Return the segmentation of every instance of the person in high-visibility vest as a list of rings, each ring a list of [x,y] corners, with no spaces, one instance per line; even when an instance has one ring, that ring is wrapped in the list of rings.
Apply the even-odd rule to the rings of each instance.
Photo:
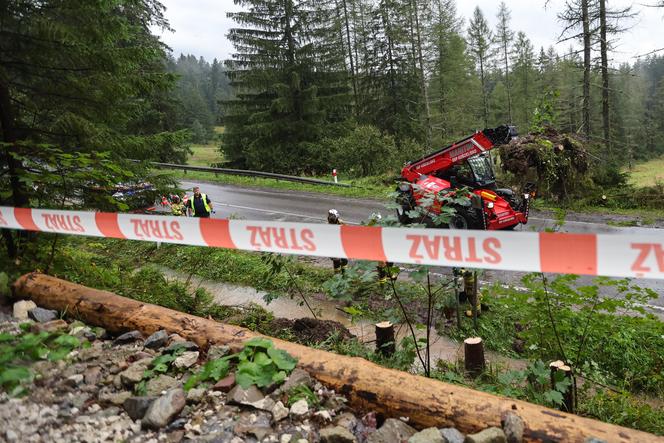
[[[194,195],[187,201],[187,208],[190,215],[194,217],[209,218],[213,210],[212,202],[206,194],[200,192],[200,188],[197,186],[193,188]]]

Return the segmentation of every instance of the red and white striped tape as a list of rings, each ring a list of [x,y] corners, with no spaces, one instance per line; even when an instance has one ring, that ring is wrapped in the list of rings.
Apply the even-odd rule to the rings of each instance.
[[[444,266],[532,272],[565,273],[659,279],[664,279],[664,235],[580,234],[395,228],[259,221],[188,218],[182,217],[0,207],[0,228],[15,229],[125,239],[302,255],[383,261]]]

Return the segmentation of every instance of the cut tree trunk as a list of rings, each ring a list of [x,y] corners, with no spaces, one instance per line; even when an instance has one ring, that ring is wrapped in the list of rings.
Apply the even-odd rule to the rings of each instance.
[[[483,343],[482,339],[479,337],[472,337],[464,340],[464,349],[465,369],[471,376],[476,377],[480,375],[485,369],[485,361]]]
[[[558,360],[553,362],[549,365],[551,373],[551,389],[556,391],[556,374],[560,372],[564,373],[564,378],[568,379],[570,383],[565,392],[562,392],[563,396],[563,402],[560,409],[566,412],[575,413],[574,386],[571,367],[567,365],[561,360]]]
[[[395,344],[395,335],[394,326],[390,321],[386,321],[375,324],[376,344],[376,351],[387,357],[388,357],[394,354],[396,349]]]
[[[389,417],[410,417],[410,423],[420,428],[453,426],[465,433],[474,433],[491,426],[500,427],[502,413],[510,411],[519,415],[525,423],[525,441],[551,441],[582,442],[591,437],[611,442],[663,442],[661,438],[650,434],[573,415],[518,400],[505,398],[379,366],[360,358],[339,355],[272,338],[276,348],[285,350],[298,359],[298,366],[307,371],[317,380],[347,397],[354,408],[375,411]],[[262,335],[243,328],[197,317],[169,309],[125,298],[109,292],[89,288],[41,274],[34,273],[21,276],[12,286],[15,296],[32,299],[39,306],[64,312],[89,324],[102,327],[114,334],[136,329],[147,335],[163,329],[170,333],[176,333],[204,348],[212,344],[226,344],[235,352],[241,349],[245,341]]]

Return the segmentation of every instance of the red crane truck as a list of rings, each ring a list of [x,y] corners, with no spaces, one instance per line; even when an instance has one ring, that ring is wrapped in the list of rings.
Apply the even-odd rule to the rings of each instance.
[[[517,135],[514,126],[504,125],[493,129],[485,129],[424,157],[406,164],[402,170],[400,184],[397,190],[398,215],[400,223],[407,224],[419,221],[428,225],[433,225],[433,216],[439,215],[445,203],[441,197],[448,195],[453,196],[459,188],[470,188],[470,206],[457,205],[448,225],[450,229],[479,229],[490,230],[513,229],[520,224],[525,224],[528,220],[530,194],[526,193],[520,195],[509,189],[497,187],[489,151],[502,144],[506,144]],[[425,210],[417,212],[424,215],[418,220],[410,217],[418,206]]]

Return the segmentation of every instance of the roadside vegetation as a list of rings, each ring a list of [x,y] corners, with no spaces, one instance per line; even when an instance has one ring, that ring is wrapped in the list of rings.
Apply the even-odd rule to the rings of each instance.
[[[630,167],[623,168],[623,172],[629,175],[629,183],[634,186],[639,188],[644,187],[652,187],[664,183],[664,157],[659,157],[646,161],[637,163]]]
[[[578,413],[664,435],[664,408],[655,399],[664,396],[664,356],[660,351],[664,334],[664,323],[642,311],[638,304],[646,302],[653,294],[622,281],[599,279],[593,286],[577,287],[573,275],[545,281],[538,275],[530,275],[522,283],[528,287],[528,292],[498,286],[481,288],[481,311],[475,322],[464,313],[473,307],[466,302],[460,306],[461,328],[456,323],[456,314],[448,314],[456,307],[450,279],[433,278],[425,268],[417,268],[387,284],[377,283],[376,262],[351,263],[344,276],[335,275],[330,268],[294,258],[219,249],[162,245],[140,242],[71,237],[63,240],[53,257],[44,240],[27,246],[23,261],[18,265],[4,261],[10,280],[26,270],[49,268],[51,274],[76,282],[185,312],[231,322],[279,338],[298,341],[292,330],[281,328],[271,313],[255,305],[247,307],[221,307],[205,289],[184,281],[166,278],[161,271],[162,267],[178,270],[182,275],[254,287],[266,292],[266,302],[282,296],[311,304],[315,313],[315,298],[323,295],[340,303],[340,308],[356,319],[411,324],[417,334],[406,338],[396,345],[396,353],[387,357],[375,352],[372,345],[363,344],[338,332],[331,332],[308,344],[331,351],[365,358],[383,365],[403,370],[412,370],[413,364],[431,377],[557,408],[567,387],[563,382],[552,389],[549,383],[548,362],[563,357],[576,362]],[[479,377],[469,377],[461,362],[426,361],[426,337],[418,332],[428,330],[460,340],[475,335],[483,337],[487,348],[508,356],[530,362],[524,370],[491,364]],[[623,298],[604,297],[605,291],[610,288],[623,292]],[[138,270],[135,264],[140,258],[142,265]]]

